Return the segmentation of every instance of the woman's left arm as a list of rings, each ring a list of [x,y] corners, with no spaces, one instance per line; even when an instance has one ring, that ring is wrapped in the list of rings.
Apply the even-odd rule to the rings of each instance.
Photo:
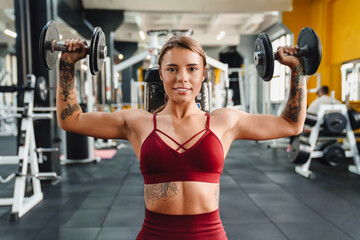
[[[306,113],[306,78],[303,69],[303,60],[291,55],[298,53],[297,52],[297,48],[290,46],[284,46],[286,47],[279,48],[277,52],[280,58],[279,62],[290,67],[291,71],[291,82],[290,91],[286,107],[285,108],[280,116],[253,114],[249,114],[245,112],[234,109],[220,109],[214,112],[214,114],[221,118],[224,125],[225,134],[228,140],[239,139],[261,140],[265,140],[291,136],[299,134],[303,129]]]

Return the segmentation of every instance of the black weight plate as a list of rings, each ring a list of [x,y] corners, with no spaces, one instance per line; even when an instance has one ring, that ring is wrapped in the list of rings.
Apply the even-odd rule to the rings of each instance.
[[[317,115],[309,113],[306,113],[305,124],[310,126],[314,126],[316,124],[317,120]]]
[[[339,133],[343,131],[346,127],[347,123],[347,121],[345,117],[342,113],[332,112],[334,113],[329,113],[324,116],[324,121],[323,125],[326,130],[331,133]]]
[[[36,79],[35,88],[35,95],[36,99],[38,99],[42,101],[45,101],[47,99],[48,91],[46,79],[43,77],[39,77]]]
[[[102,30],[98,27],[96,27],[93,32],[91,39],[89,54],[89,59],[90,71],[92,75],[94,75],[96,74],[95,65],[96,60],[95,56],[96,48],[96,38],[98,37],[99,31],[99,30],[101,31]]]
[[[96,72],[101,71],[106,55],[106,41],[104,32],[102,31],[100,27],[99,28],[100,32],[99,30],[98,37],[96,38],[96,42],[95,55],[96,53],[95,61],[95,70],[98,71]],[[101,54],[102,48],[103,50],[105,46],[105,55],[103,54]]]
[[[55,40],[57,43],[59,40],[59,34],[58,29],[55,22],[53,21],[49,21],[43,28],[41,32],[39,42],[39,46],[40,56],[42,61],[46,68],[50,70],[54,68],[57,62],[58,56],[58,51],[51,52],[50,47],[52,41]]]
[[[264,81],[269,81],[271,80],[273,76],[274,66],[274,56],[271,42],[267,35],[264,33],[260,33],[255,42],[255,46],[254,51],[260,53],[260,59],[258,64],[254,63],[256,64],[256,68],[259,75]]]
[[[311,152],[311,147],[309,143],[300,141],[298,138],[295,138],[292,143],[291,145],[291,149],[288,155],[290,162],[294,163],[295,164],[303,164],[307,162],[310,156]]]
[[[353,109],[349,109],[348,111],[348,115],[352,129],[355,130],[359,129],[360,127],[360,113]]]
[[[326,165],[334,167],[338,166],[342,163],[343,163],[346,157],[345,154],[345,152],[341,145],[337,143],[336,143],[326,147],[323,152],[324,156],[323,154],[322,162]]]
[[[307,45],[309,49],[309,53],[305,56],[302,57],[304,61],[304,70],[306,75],[311,75],[315,74],[321,62],[322,56],[322,48],[320,40],[318,36],[315,31],[311,28],[309,27],[304,27],[300,32],[297,41],[297,45],[301,48],[302,48],[306,45]]]

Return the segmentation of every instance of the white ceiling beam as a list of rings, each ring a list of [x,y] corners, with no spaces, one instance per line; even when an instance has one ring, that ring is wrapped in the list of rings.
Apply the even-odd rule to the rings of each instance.
[[[116,0],[104,0],[100,1],[96,0],[83,0],[82,2],[85,9],[115,9],[129,11],[142,11],[165,12],[186,12],[223,13],[250,13],[272,11],[292,11],[292,0],[250,0],[181,0],[183,1],[175,0],[154,0],[150,1],[138,0],[124,0],[120,1]]]
[[[182,14],[173,14],[173,20],[172,29],[178,29],[179,27],[180,21],[182,17]]]
[[[143,23],[141,13],[136,13],[135,17],[135,21],[139,31],[142,31],[143,29]]]
[[[223,39],[219,40],[221,41],[216,40],[216,36],[209,34],[201,34],[197,35],[196,33],[190,37],[194,38],[197,41],[203,46],[218,46],[239,45],[240,41],[240,35],[228,35],[230,34],[225,35]],[[139,38],[137,34],[133,34],[129,33],[124,33],[120,34],[116,33],[115,36],[115,41],[120,41],[139,42]],[[149,38],[143,42],[147,44]],[[170,34],[169,33],[168,38],[172,35]]]
[[[255,25],[259,25],[264,19],[264,15],[262,14],[255,14],[250,17],[249,17],[245,23],[238,28],[239,35],[240,34],[245,34],[252,33],[250,32],[255,30],[253,29]]]
[[[219,18],[219,14],[213,14],[211,17],[210,21],[209,22],[204,31],[205,34],[209,33],[211,30],[212,29],[218,25],[220,17]]]

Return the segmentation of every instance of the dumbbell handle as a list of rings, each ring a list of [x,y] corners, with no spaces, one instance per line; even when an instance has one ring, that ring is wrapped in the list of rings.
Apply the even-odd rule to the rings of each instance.
[[[308,45],[305,45],[305,46],[301,48],[298,51],[297,49],[297,53],[292,56],[299,57],[309,57],[310,55],[310,53]],[[274,55],[274,59],[276,60],[280,60],[280,58],[277,52],[275,52]],[[284,53],[285,56],[287,56],[290,54]]]
[[[50,45],[50,48],[51,52],[57,51],[66,52],[80,52],[82,51],[81,47],[80,49],[76,49],[75,51],[70,51],[68,50],[68,46],[65,45],[65,42],[57,42],[54,40],[53,40]],[[89,49],[87,49],[87,53],[89,53]]]

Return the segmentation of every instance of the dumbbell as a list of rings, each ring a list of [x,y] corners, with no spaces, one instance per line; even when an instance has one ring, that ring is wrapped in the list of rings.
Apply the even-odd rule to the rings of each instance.
[[[360,128],[360,113],[358,112],[354,109],[350,109],[347,111],[349,119],[352,129],[352,130],[356,130]]]
[[[322,49],[320,40],[318,36],[314,30],[309,27],[304,27],[300,32],[297,41],[297,46],[300,48],[294,56],[303,58],[304,64],[304,71],[306,75],[313,75],[317,70],[321,62],[322,54]],[[280,59],[278,54],[273,52],[272,44],[268,36],[264,33],[260,33],[257,38],[255,42],[254,57],[254,62],[256,66],[257,71],[260,77],[265,81],[269,81],[272,79],[274,70],[274,60],[278,60]]]
[[[331,142],[324,142],[320,143],[317,147],[319,151],[323,151],[323,157],[319,159],[321,163],[327,166],[334,167],[340,166],[346,160],[346,156],[345,151],[341,145],[335,141],[335,142],[329,141]]]
[[[57,62],[58,58],[58,52],[70,52],[64,42],[59,42],[59,32],[56,23],[53,21],[49,21],[43,28],[40,35],[39,43],[39,47],[41,59],[46,68],[50,70],[54,68]],[[100,71],[103,65],[104,59],[106,58],[107,52],[106,41],[104,33],[100,27],[96,27],[93,32],[89,49],[87,53],[89,56],[89,62],[91,74],[95,75],[96,73]],[[79,49],[75,51],[82,51]]]
[[[295,138],[291,144],[291,148],[289,153],[288,154],[289,161],[295,164],[303,164],[307,162],[309,158],[312,151],[310,144],[306,142],[302,141],[299,140],[299,138]]]
[[[323,126],[326,131],[330,133],[339,133],[343,131],[346,128],[347,124],[347,120],[345,116],[341,113],[337,112],[332,112],[324,115],[324,117]],[[315,126],[316,123],[318,119],[316,115],[311,114],[307,113],[306,116],[305,120],[305,124],[309,125],[310,126]]]

